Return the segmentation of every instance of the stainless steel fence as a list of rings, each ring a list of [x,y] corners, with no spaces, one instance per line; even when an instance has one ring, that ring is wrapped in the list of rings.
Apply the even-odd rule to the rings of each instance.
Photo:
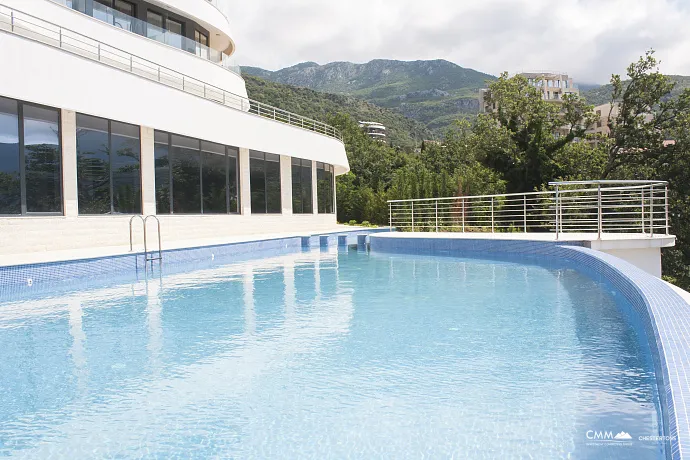
[[[451,197],[445,198],[389,201],[389,224],[403,231],[434,232],[555,232],[557,238],[560,233],[594,233],[600,236],[605,233],[640,233],[652,237],[656,234],[669,234],[668,185],[662,181],[579,181],[575,182],[552,182],[552,191],[515,194]]]
[[[298,115],[224,90],[130,53],[31,15],[0,4],[0,31],[15,34],[101,63],[217,103],[232,109],[239,110],[328,136],[342,141],[341,133],[335,128],[322,122]]]

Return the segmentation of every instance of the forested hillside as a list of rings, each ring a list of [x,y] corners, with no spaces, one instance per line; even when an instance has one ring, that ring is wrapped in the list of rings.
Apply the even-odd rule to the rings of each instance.
[[[613,89],[612,85],[607,84],[582,93],[582,96],[588,103],[596,106],[610,102],[611,95]],[[664,99],[667,99],[679,96],[685,88],[690,88],[690,76],[685,76],[671,75],[669,77],[672,82],[676,84],[676,85],[672,92]]]
[[[377,121],[387,126],[388,140],[393,146],[412,152],[423,140],[431,138],[432,134],[424,125],[414,120],[407,118],[398,112],[377,106],[355,97],[340,95],[329,94],[268,81],[255,77],[244,75],[250,98],[302,115],[322,121],[327,121],[329,116],[344,112],[356,121]]]
[[[356,64],[348,62],[337,62],[324,65],[308,62],[273,72],[253,67],[243,67],[243,73],[280,83],[307,88],[323,92],[355,96],[382,107],[396,110],[408,117],[421,122],[429,128],[442,132],[457,119],[473,116],[479,111],[478,99],[479,89],[486,87],[487,81],[496,80],[493,76],[459,66],[444,60],[414,61],[375,60],[365,64]]]

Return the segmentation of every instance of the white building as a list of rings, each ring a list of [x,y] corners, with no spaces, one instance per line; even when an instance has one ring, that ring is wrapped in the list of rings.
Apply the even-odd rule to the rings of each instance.
[[[129,245],[129,221],[133,215],[157,215],[161,221],[164,241],[220,239],[239,235],[317,231],[336,228],[334,177],[350,170],[340,134],[330,126],[249,100],[244,82],[231,58],[235,50],[225,0],[1,0],[0,17],[0,153],[0,256],[32,252],[87,249],[96,247]],[[134,239],[141,241],[140,229]]]
[[[574,83],[572,78],[568,74],[561,72],[523,72],[518,74],[526,79],[530,85],[538,89],[544,100],[556,103],[562,102],[563,98],[566,94],[572,94],[579,95],[579,90]],[[480,112],[487,113],[497,110],[496,104],[490,105],[487,100],[488,93],[489,89],[482,89],[479,94]]]
[[[367,134],[370,137],[377,140],[384,141],[386,140],[386,128],[383,124],[376,122],[359,121],[359,125]]]

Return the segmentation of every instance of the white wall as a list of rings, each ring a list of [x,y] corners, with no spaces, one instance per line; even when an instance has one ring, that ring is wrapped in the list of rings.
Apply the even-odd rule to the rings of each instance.
[[[3,0],[3,4],[91,38],[175,71],[243,97],[247,96],[244,80],[237,74],[198,56],[118,28],[61,5],[48,0]],[[43,69],[61,65],[53,59],[48,59],[41,53],[37,55],[25,55],[23,61],[36,61],[43,64]],[[217,9],[205,0],[183,0],[183,4],[195,5],[206,8],[227,22]],[[101,82],[103,90],[105,82]],[[18,15],[18,21],[23,17]],[[85,74],[82,79],[89,75]]]
[[[601,250],[604,252],[624,260],[634,265],[652,275],[660,278],[662,276],[661,253],[660,248],[652,248],[613,249]]]
[[[0,74],[0,95],[8,97],[153,128],[222,144],[329,163],[336,167],[336,174],[347,172],[349,167],[343,143],[333,138],[233,109],[161,84],[55,48],[17,36],[0,32],[0,59],[4,70]]]

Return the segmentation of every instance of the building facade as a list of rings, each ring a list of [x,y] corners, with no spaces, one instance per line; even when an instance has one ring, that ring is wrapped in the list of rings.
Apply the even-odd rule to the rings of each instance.
[[[360,121],[359,126],[366,132],[368,136],[376,140],[385,141],[387,136],[386,133],[386,128],[383,124],[376,122],[372,122]]]
[[[574,83],[572,78],[567,74],[560,72],[524,72],[518,74],[526,79],[530,85],[538,89],[541,93],[544,100],[556,103],[562,102],[563,98],[566,94],[571,94],[580,95],[579,90]],[[498,110],[494,103],[493,106],[487,101],[488,89],[482,89],[479,96],[480,102],[480,112],[486,113]]]
[[[129,245],[129,220],[135,215],[156,215],[161,221],[163,239],[169,241],[223,238],[235,235],[316,231],[336,227],[335,177],[350,170],[340,134],[328,125],[249,100],[244,81],[231,58],[235,50],[225,0],[2,0],[0,7],[0,56],[5,68],[0,74],[0,243],[3,254]],[[134,242],[142,241],[138,231]]]

